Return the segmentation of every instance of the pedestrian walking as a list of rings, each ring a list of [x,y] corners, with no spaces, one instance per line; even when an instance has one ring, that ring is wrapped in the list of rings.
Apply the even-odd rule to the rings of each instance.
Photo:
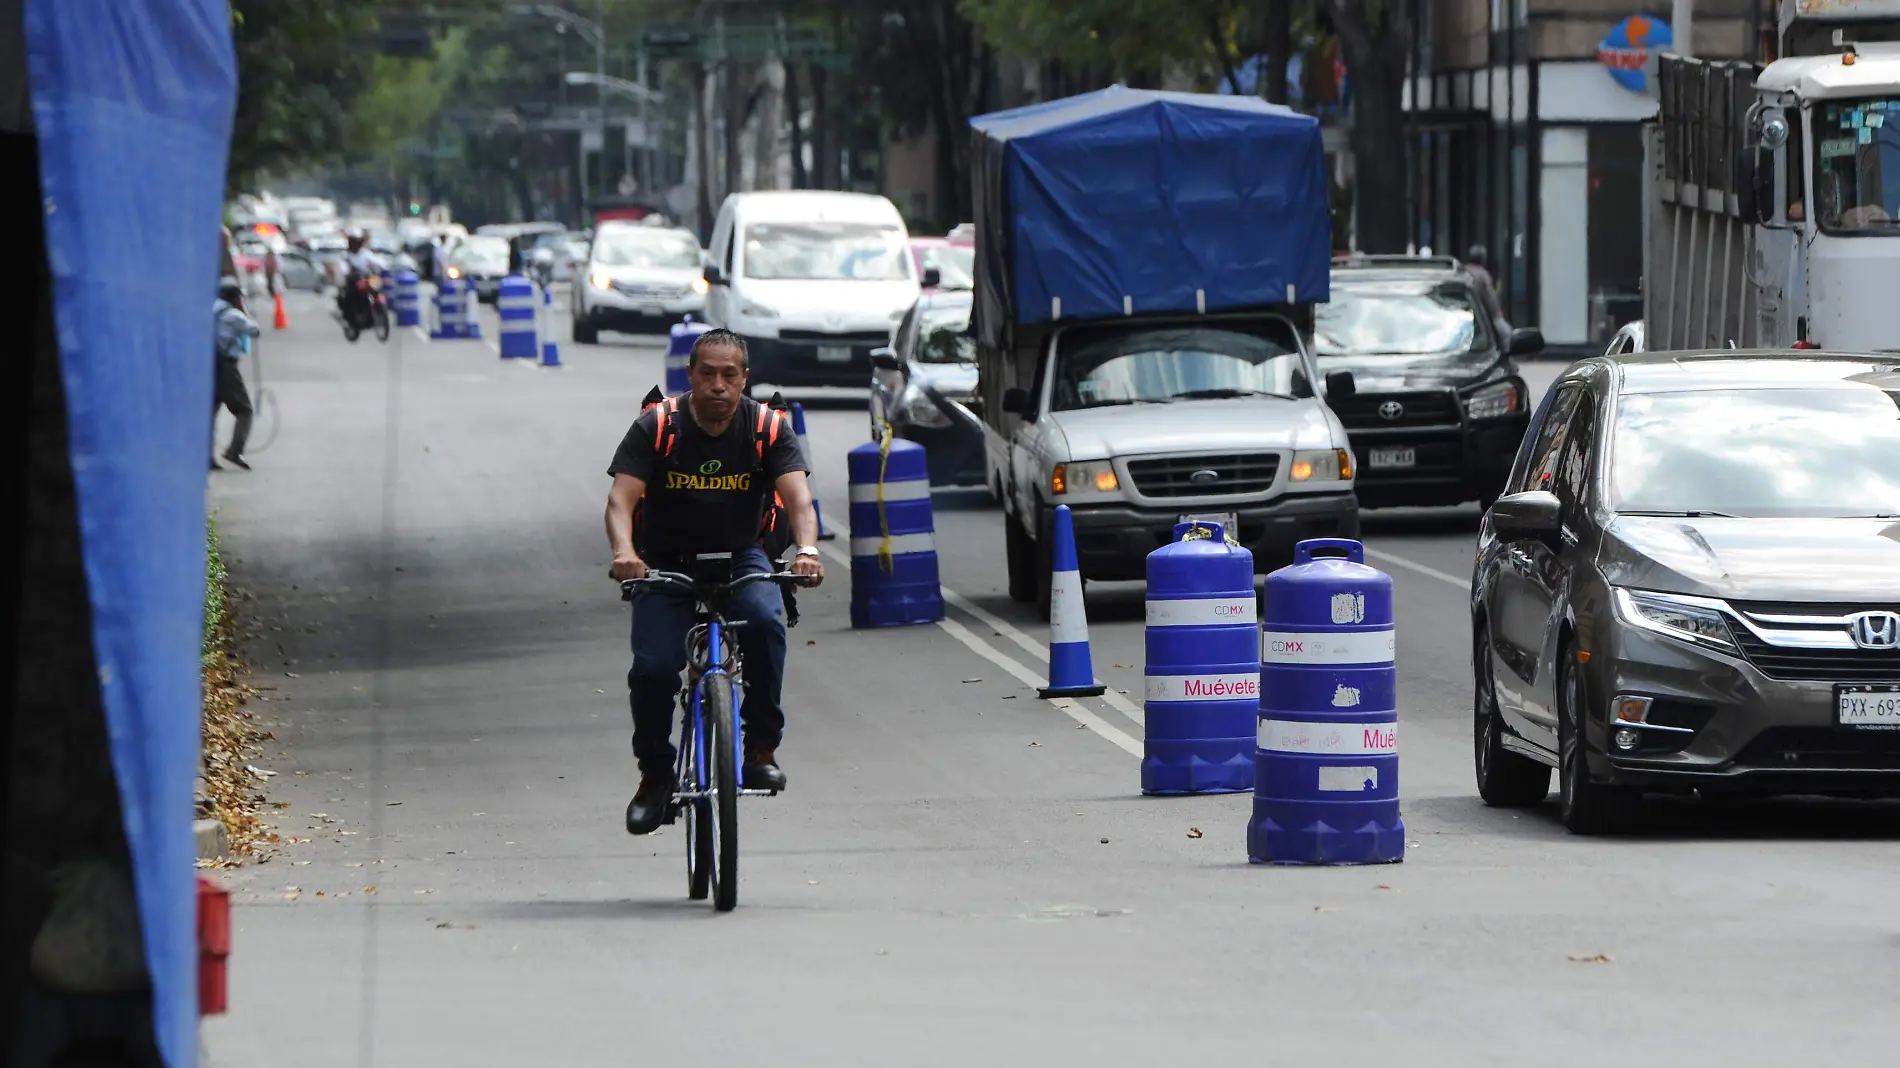
[[[249,470],[250,466],[243,457],[253,420],[254,410],[241,373],[240,360],[261,332],[259,324],[244,311],[242,287],[235,278],[227,277],[220,283],[219,298],[214,305],[214,350],[216,366],[216,378],[213,411],[214,419],[213,447],[215,451],[215,415],[220,407],[229,410],[236,421],[229,444],[223,455],[224,459],[242,469]],[[223,468],[214,458],[209,465],[215,471]]]

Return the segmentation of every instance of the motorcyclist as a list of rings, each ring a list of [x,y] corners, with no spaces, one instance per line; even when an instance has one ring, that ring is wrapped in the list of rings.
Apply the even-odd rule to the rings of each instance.
[[[346,318],[358,322],[366,322],[369,317],[369,298],[367,293],[359,291],[357,281],[381,275],[384,266],[380,258],[369,248],[367,236],[361,232],[348,236],[347,269],[345,280],[338,297],[338,307]]]

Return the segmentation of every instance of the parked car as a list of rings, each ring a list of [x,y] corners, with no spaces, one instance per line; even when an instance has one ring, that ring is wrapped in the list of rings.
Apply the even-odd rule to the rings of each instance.
[[[1333,260],[1330,300],[1315,309],[1315,342],[1320,372],[1352,371],[1357,389],[1351,396],[1328,398],[1349,433],[1358,471],[1356,489],[1362,506],[1449,505],[1475,500],[1486,506],[1498,495],[1527,425],[1529,391],[1512,357],[1542,350],[1542,333],[1529,327],[1504,334],[1486,308],[1472,274],[1455,258],[1420,256],[1350,256]]]
[[[577,343],[594,344],[603,329],[624,332],[663,330],[687,314],[703,315],[709,283],[704,276],[704,254],[695,236],[690,231],[646,226],[629,222],[603,222],[591,247],[584,277],[571,286],[572,336]]]
[[[1475,771],[1480,795],[1492,806],[1530,805],[1546,797],[1552,767],[1558,771],[1562,821],[1575,832],[1620,830],[1638,819],[1641,791],[1900,793],[1900,462],[1900,356],[1736,351],[1596,357],[1576,364],[1552,386],[1515,461],[1508,486],[1482,523],[1472,585]]]
[[[510,271],[510,250],[508,241],[500,236],[476,234],[463,237],[456,241],[447,257],[446,276],[451,279],[465,279],[473,282],[480,303],[493,303],[498,299],[500,282]]]
[[[862,387],[869,377],[871,350],[889,345],[893,328],[920,296],[919,279],[907,247],[908,235],[902,216],[887,198],[870,194],[829,191],[738,192],[725,199],[714,226],[705,314],[709,323],[739,332],[748,342],[753,385]]]
[[[915,270],[925,291],[974,289],[975,252],[974,244],[955,244],[945,238],[911,237],[910,248]]]
[[[978,380],[975,337],[971,329],[972,293],[967,290],[924,294],[899,324],[891,346],[872,351],[870,415],[873,440],[886,431],[924,446],[931,485],[983,485],[985,481],[985,438],[976,395]]]
[[[278,255],[279,271],[283,286],[288,290],[304,290],[320,294],[328,281],[325,267],[314,259],[308,249],[294,246]]]

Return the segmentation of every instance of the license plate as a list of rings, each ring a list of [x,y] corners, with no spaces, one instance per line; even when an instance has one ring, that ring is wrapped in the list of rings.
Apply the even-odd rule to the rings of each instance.
[[[639,309],[639,313],[644,316],[652,318],[662,318],[666,316],[666,312],[663,306],[657,305],[642,305]]]
[[[822,363],[848,363],[851,356],[851,348],[844,346],[819,346],[816,350],[817,360]]]
[[[1200,522],[1221,524],[1224,534],[1225,540],[1238,545],[1238,530],[1237,515],[1233,513],[1200,513],[1180,516],[1178,522],[1189,523]]]
[[[1408,448],[1370,448],[1368,458],[1369,466],[1380,468],[1411,468],[1416,466],[1416,449]]]
[[[1900,685],[1840,685],[1835,688],[1837,703],[1837,721],[1839,725],[1859,728],[1900,730]]]

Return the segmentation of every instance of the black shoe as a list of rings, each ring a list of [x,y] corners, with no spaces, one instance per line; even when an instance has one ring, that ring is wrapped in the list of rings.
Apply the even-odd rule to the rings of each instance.
[[[222,465],[218,463],[216,459],[212,459],[209,464],[209,471],[222,471],[226,469]]]
[[[625,822],[628,833],[635,835],[651,834],[665,823],[675,792],[675,780],[670,773],[643,773],[640,784],[626,811]]]
[[[244,470],[251,470],[251,466],[240,455],[230,452],[223,453],[223,459],[231,463]]]
[[[784,790],[786,786],[786,777],[777,765],[775,748],[756,747],[747,750],[742,771],[742,784],[746,789]]]

